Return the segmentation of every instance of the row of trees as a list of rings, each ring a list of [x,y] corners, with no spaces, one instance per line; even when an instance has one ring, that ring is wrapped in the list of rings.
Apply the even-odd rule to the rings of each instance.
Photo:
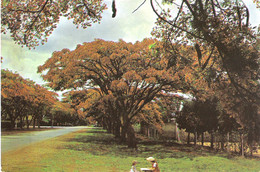
[[[222,106],[220,101],[215,97],[211,97],[204,101],[194,99],[193,101],[186,101],[184,102],[182,110],[176,114],[176,122],[178,123],[178,127],[185,130],[188,134],[187,142],[190,143],[190,133],[194,133],[194,144],[196,145],[198,136],[201,136],[201,141],[203,146],[204,140],[204,133],[209,133],[211,136],[210,140],[206,140],[211,142],[211,146],[209,147],[213,148],[216,141],[216,139],[221,143],[220,145],[222,150],[226,149],[230,151],[230,142],[236,144],[240,143],[240,152],[244,155],[244,150],[249,149],[250,155],[257,149],[257,145],[259,145],[259,136],[258,134],[259,130],[259,126],[251,126],[254,131],[249,131],[250,126],[246,126],[242,127],[242,125],[232,114],[228,114]],[[240,113],[245,113],[249,115],[253,113],[255,116],[259,115],[257,108],[253,106],[249,106],[250,109],[246,109]],[[254,119],[256,124],[259,122],[258,119]],[[219,149],[219,147],[216,148]]]
[[[214,140],[214,135],[216,132],[220,134],[224,137],[228,134],[235,131],[239,131],[241,127],[234,118],[230,115],[225,113],[218,100],[215,96],[205,101],[196,100],[190,101],[186,101],[183,106],[182,111],[176,114],[176,122],[178,123],[178,127],[185,130],[188,134],[188,138],[187,141],[189,145],[190,139],[190,133],[194,133],[194,144],[196,145],[198,135],[201,135],[202,140],[201,141],[203,146],[204,140],[204,133],[206,132],[211,134],[211,148],[213,148]],[[221,148],[225,148],[223,147],[224,141]]]
[[[8,70],[1,70],[1,121],[6,122],[8,128],[14,128],[17,121],[19,121],[19,125],[22,129],[25,124],[28,129],[31,124],[34,128],[37,124],[39,128],[43,119],[47,119],[51,125],[59,123],[63,124],[66,122],[70,122],[72,118],[71,116],[75,115],[73,111],[68,104],[58,101],[56,93],[52,92],[30,80],[22,78],[18,73],[14,73]],[[5,126],[4,122],[2,127]]]

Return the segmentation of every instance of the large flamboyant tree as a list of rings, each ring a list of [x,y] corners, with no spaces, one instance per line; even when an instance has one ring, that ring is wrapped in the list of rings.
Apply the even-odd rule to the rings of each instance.
[[[121,40],[118,42],[112,42],[99,40],[81,45],[78,45],[76,49],[72,51],[65,49],[58,52],[54,52],[51,58],[46,61],[44,65],[38,67],[38,71],[43,73],[43,79],[49,82],[49,86],[55,90],[76,89],[92,89],[99,93],[100,98],[97,107],[102,110],[103,114],[108,114],[118,123],[118,127],[122,128],[120,135],[124,141],[127,135],[132,136],[128,142],[130,147],[136,147],[135,138],[133,134],[133,129],[131,124],[134,117],[138,116],[145,105],[153,100],[155,96],[165,89],[178,89],[180,85],[180,80],[177,74],[178,68],[169,67],[169,60],[161,55],[161,46],[159,42],[151,39],[146,39],[141,42],[131,43],[127,43]]]

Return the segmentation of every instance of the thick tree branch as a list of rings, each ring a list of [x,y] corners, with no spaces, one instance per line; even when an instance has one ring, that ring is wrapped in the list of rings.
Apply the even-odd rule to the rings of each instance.
[[[49,0],[46,0],[44,4],[40,10],[38,10],[38,12],[36,13],[38,13],[36,17],[35,17],[33,21],[30,25],[25,32],[24,37],[24,43],[27,44],[27,34],[32,28],[37,20],[40,16],[41,12],[43,11],[47,4]]]
[[[82,0],[82,2],[87,10],[88,11],[88,15],[92,17],[96,17],[96,15],[88,6],[85,2],[85,0]]]
[[[192,36],[199,39],[203,39],[203,40],[205,39],[197,35],[195,35],[195,34],[180,27],[175,24],[170,22],[158,14],[158,13],[154,7],[153,2],[153,0],[150,0],[150,3],[152,8],[154,12],[158,17],[159,18],[163,21],[172,26],[176,28],[181,30],[182,31],[183,31]]]

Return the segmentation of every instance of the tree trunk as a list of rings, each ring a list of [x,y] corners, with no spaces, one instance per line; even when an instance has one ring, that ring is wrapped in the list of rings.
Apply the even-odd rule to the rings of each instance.
[[[106,128],[107,132],[108,130],[108,133],[112,133],[112,123],[107,121],[106,122],[106,126],[105,124]]]
[[[253,127],[251,127],[253,126],[249,127],[249,129],[247,137],[247,143],[249,147],[250,154],[252,157],[253,153],[253,139],[254,141],[253,136]]]
[[[211,142],[210,146],[213,150],[214,146],[214,134],[215,133],[211,132]]]
[[[180,138],[178,126],[177,122],[175,123],[176,129],[175,127],[176,133],[176,138],[177,142],[180,142]]]
[[[107,124],[105,119],[102,120],[102,125],[103,129],[108,130]]]
[[[241,146],[240,150],[241,156],[244,156],[244,136],[242,132],[240,135],[240,140]]]
[[[225,138],[225,134],[221,134],[221,143],[220,141],[221,145],[221,150],[223,151],[224,150]]]
[[[135,136],[135,132],[134,129],[131,124],[128,125],[127,136],[127,143],[129,148],[137,148],[137,141]]]
[[[122,128],[121,137],[120,135],[121,141],[122,142],[126,142],[127,129],[126,126],[123,126]]]
[[[130,119],[128,119],[128,115],[125,114],[127,114],[126,112],[122,112],[122,120],[121,118],[122,124],[120,125],[122,125],[121,140],[121,142],[126,142],[127,140],[127,136],[129,128],[129,125],[131,125],[130,123]]]
[[[26,123],[27,129],[29,129],[30,121],[29,123],[28,115],[26,115]]]
[[[38,125],[38,128],[40,128],[40,121],[41,123],[40,116],[37,121]]]
[[[227,152],[230,152],[230,135],[228,131],[227,136]]]
[[[201,137],[201,141],[203,147],[204,145],[204,132],[202,132]]]
[[[145,131],[146,127],[144,126],[146,126],[144,122],[142,121],[140,124],[140,133],[146,135],[146,132]]]
[[[24,117],[20,116],[20,128],[23,129],[23,118]]]
[[[197,143],[197,132],[195,130],[194,135],[194,144],[196,147]]]
[[[36,123],[36,118],[34,116],[33,123],[33,129],[35,129]]]
[[[187,140],[187,144],[190,145],[190,132],[188,132]]]
[[[11,118],[10,117],[11,127],[10,125],[11,128],[9,129],[14,129],[15,127],[15,119]]]
[[[53,114],[51,114],[51,128],[53,128],[54,121],[53,116]]]
[[[116,122],[114,128],[114,132],[113,132],[116,138],[120,138],[120,130],[121,126],[119,122]]]

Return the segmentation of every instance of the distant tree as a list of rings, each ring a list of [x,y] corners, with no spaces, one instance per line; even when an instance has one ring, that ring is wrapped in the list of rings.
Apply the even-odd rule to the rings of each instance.
[[[185,129],[186,132],[190,133],[194,133],[195,142],[194,143],[196,144],[197,135],[196,134],[199,128],[200,119],[198,114],[197,111],[198,111],[197,107],[196,107],[194,102],[186,102],[183,106],[182,111],[176,115],[176,122],[178,123],[178,127],[181,129]],[[188,133],[188,145],[190,140]]]
[[[41,121],[42,120],[44,116],[48,115],[53,107],[58,101],[57,96],[58,96],[57,93],[48,90],[48,89],[41,86],[37,84],[34,85],[35,91],[35,92],[33,96],[32,97],[34,101],[32,103],[33,106],[32,107],[34,114],[35,117],[34,120],[37,119],[39,129]],[[35,126],[35,121],[34,124]]]
[[[160,110],[162,114],[162,119],[164,123],[169,123],[175,116],[177,112],[179,112],[180,109],[182,105],[181,105],[185,98],[184,99],[184,95],[180,95],[183,94],[179,92],[171,93],[173,92],[169,92],[167,93],[163,93],[159,96],[157,96],[156,103],[160,106]],[[179,89],[178,91],[180,91]]]
[[[190,133],[194,133],[195,139],[195,143],[196,145],[197,134],[202,134],[207,131],[210,133],[217,130],[218,128],[218,121],[219,113],[217,109],[217,103],[216,99],[209,99],[203,102],[198,100],[188,101],[185,102],[182,109],[176,116],[176,122],[178,123],[178,127],[186,130],[186,132]]]
[[[75,115],[75,112],[68,103],[63,102],[59,101],[55,102],[51,109],[49,115],[50,120],[51,118],[52,126],[55,122],[55,124],[64,125],[73,125],[76,119],[74,115]]]
[[[79,120],[81,119],[86,121],[87,122],[92,124],[94,122],[93,120],[99,121],[101,111],[96,108],[97,104],[98,101],[100,97],[98,92],[93,89],[87,89],[85,90],[74,90],[66,92],[63,95],[64,97],[62,101],[68,103],[70,106],[75,112]]]
[[[149,125],[149,127],[153,127],[159,131],[160,133],[162,130],[162,125],[164,124],[163,119],[163,114],[160,106],[159,105],[159,101],[152,101],[150,102],[144,106],[144,107],[140,112],[140,113],[134,120],[139,123],[143,123]]]
[[[56,98],[57,94],[56,93],[49,91],[45,88],[41,87],[42,86],[36,84],[32,81],[24,79],[18,74],[12,72],[8,70],[1,70],[1,105],[2,115],[3,119],[7,119],[10,120],[12,129],[15,125],[15,121],[19,118],[20,120],[20,127],[22,128],[24,124],[24,118],[26,118],[27,126],[28,128],[32,120],[38,120],[38,122],[41,120],[46,110],[51,107],[54,102],[58,100]],[[30,116],[31,120],[28,120]]]
[[[27,81],[20,76],[20,75],[16,73],[12,73],[11,71],[7,70],[1,70],[1,103],[2,119],[6,119],[10,120],[11,124],[11,127],[14,128],[16,119],[20,117],[20,121],[23,117],[23,113],[26,108],[27,108],[26,105],[28,105],[27,100],[29,99],[29,95],[32,94],[32,93],[28,86],[26,85]]]

